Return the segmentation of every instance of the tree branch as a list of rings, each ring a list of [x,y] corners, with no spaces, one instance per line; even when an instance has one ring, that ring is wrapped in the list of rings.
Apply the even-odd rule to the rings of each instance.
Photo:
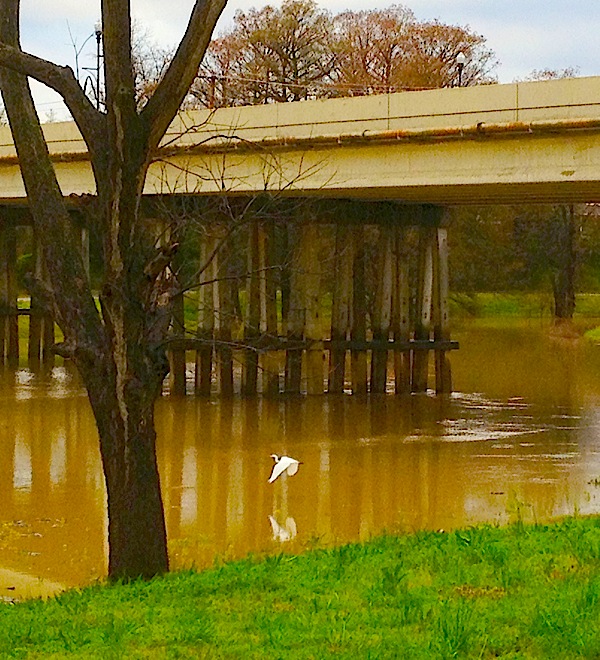
[[[104,340],[102,324],[87,282],[87,277],[81,256],[74,240],[71,223],[49,154],[36,111],[26,75],[12,67],[0,66],[0,86],[16,149],[35,231],[41,242],[43,259],[48,270],[48,280],[53,283],[53,288],[45,290],[43,294],[47,300],[50,295],[56,318],[68,341],[73,341],[100,346]],[[0,44],[13,45],[13,54],[19,54],[19,0],[0,0]],[[23,65],[23,58],[17,59]]]
[[[137,120],[134,76],[131,47],[131,27],[130,4],[129,0],[102,0],[101,4],[102,16],[106,105],[108,115],[113,117],[108,122],[127,123],[133,118]],[[114,126],[112,130],[121,130]],[[119,120],[113,115],[119,115]]]
[[[104,130],[104,115],[95,109],[89,98],[84,93],[71,68],[58,65],[15,48],[4,43],[0,43],[0,65],[18,73],[31,77],[46,85],[58,93],[63,99],[75,121],[92,155],[96,153],[103,142]]]
[[[140,114],[149,131],[149,145],[151,151],[157,147],[180,107],[193,81],[197,75],[200,64],[210,41],[216,23],[228,0],[197,0],[195,4],[184,36],[166,72],[149,101]]]

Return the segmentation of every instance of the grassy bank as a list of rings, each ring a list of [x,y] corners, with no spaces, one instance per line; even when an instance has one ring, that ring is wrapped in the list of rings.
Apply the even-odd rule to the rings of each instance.
[[[282,658],[556,658],[600,658],[600,518],[574,518],[549,526],[480,527],[451,533],[428,533],[376,539],[368,543],[348,545],[330,550],[314,550],[300,556],[285,555],[234,562],[200,573],[182,572],[146,583],[107,587],[100,586],[65,594],[48,602],[34,601],[0,607],[0,657],[5,658]]]
[[[467,316],[489,318],[497,317],[508,318],[552,318],[553,296],[549,293],[512,292],[514,293],[452,293],[450,297],[451,312],[453,317],[463,317]],[[600,294],[582,293],[576,295],[575,319],[600,318]]]

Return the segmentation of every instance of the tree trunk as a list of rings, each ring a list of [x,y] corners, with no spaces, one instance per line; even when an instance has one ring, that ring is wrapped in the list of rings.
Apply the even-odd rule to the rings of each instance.
[[[143,349],[138,345],[131,349],[130,361],[143,366],[141,370],[145,375],[129,372],[126,386],[122,388],[118,372],[114,367],[114,356],[109,355],[92,365],[77,364],[85,381],[100,437],[100,447],[107,492],[109,557],[108,574],[111,579],[128,579],[136,577],[149,577],[168,570],[167,539],[155,448],[154,403],[163,378],[167,371],[167,359],[163,356],[163,364],[148,361],[143,354]]]
[[[0,0],[0,86],[19,161],[36,236],[40,243],[49,283],[37,282],[36,291],[41,305],[53,314],[66,339],[56,351],[74,361],[84,380],[97,424],[108,499],[109,533],[109,577],[123,579],[152,576],[168,570],[165,524],[155,452],[154,403],[168,369],[165,348],[176,283],[165,274],[177,246],[155,246],[140,220],[139,209],[146,173],[153,154],[177,112],[196,74],[225,0],[195,0],[188,27],[171,62],[146,105],[137,111],[131,44],[130,0],[101,0],[106,113],[94,108],[69,67],[61,67],[22,52],[19,43],[19,0]],[[87,145],[97,189],[94,222],[103,239],[104,283],[100,296],[102,311],[99,315],[79,247],[79,234],[72,222],[60,190],[29,89],[27,76],[33,76],[62,95]]]
[[[132,245],[123,241],[123,232],[108,232],[104,255],[110,255],[108,283],[101,295],[103,312],[101,321],[93,300],[73,227],[49,160],[43,157],[47,153],[26,81],[18,74],[2,71],[3,94],[20,161],[36,234],[40,238],[50,287],[37,283],[40,302],[53,312],[66,338],[59,352],[73,359],[84,379],[98,428],[108,499],[109,529],[109,578],[128,578],[154,575],[168,570],[165,527],[154,447],[155,440],[153,406],[167,368],[164,350],[165,323],[170,311],[161,308],[159,294],[152,314],[144,314],[141,295],[149,292],[139,291],[139,282],[146,282],[149,290],[155,282],[143,274],[144,243],[137,241],[134,259]],[[139,177],[121,176],[121,187],[115,185],[116,175],[105,178],[103,189],[120,192],[118,198],[107,194],[103,224],[123,228],[137,227],[137,208],[133,191],[139,188]],[[139,234],[134,231],[124,233],[132,241]],[[134,262],[119,260],[119,254],[128,255]],[[142,271],[134,279],[135,270]]]
[[[139,197],[144,168],[123,173],[125,166],[118,164],[99,188],[99,199],[105,200],[102,221],[106,224],[105,259],[107,264],[104,285],[100,295],[105,340],[101,371],[79,361],[78,366],[84,378],[98,427],[101,453],[107,491],[109,527],[109,578],[116,579],[153,576],[168,571],[167,542],[163,507],[155,451],[154,405],[169,369],[165,347],[175,296],[176,280],[162,269],[153,271],[148,265],[148,252],[155,249],[151,239],[144,239],[144,229],[135,200]],[[170,246],[161,246],[160,250],[172,251]]]
[[[575,226],[575,215],[573,205],[564,205],[557,211],[560,215],[559,239],[560,243],[559,250],[560,260],[559,267],[552,275],[552,282],[554,298],[554,318],[556,323],[572,320],[575,309],[575,280],[576,256],[575,239],[576,235]]]

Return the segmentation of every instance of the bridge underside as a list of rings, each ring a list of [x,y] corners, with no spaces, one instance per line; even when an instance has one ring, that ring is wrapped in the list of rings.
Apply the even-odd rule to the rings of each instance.
[[[443,206],[480,205],[485,206],[499,205],[600,203],[600,185],[595,182],[576,183],[568,182],[541,182],[524,184],[457,185],[451,186],[437,185],[406,187],[391,189],[382,187],[362,188],[352,191],[321,190],[317,191],[296,191],[276,192],[277,196],[295,198],[305,197],[314,199],[333,200],[353,200],[369,202],[383,202],[387,201],[411,205],[416,204],[429,204]],[[0,198],[0,207],[7,209],[22,209],[23,219],[27,224],[27,199]],[[203,197],[221,195],[225,193],[204,194],[181,192],[168,194],[174,198]],[[248,197],[249,192],[236,190],[225,194],[235,197],[241,196]],[[148,202],[158,197],[164,198],[164,193],[158,194],[153,193],[145,195]],[[260,192],[254,194],[264,194]]]
[[[326,190],[307,192],[288,192],[285,196],[296,197],[319,197],[325,200],[332,199],[362,200],[370,202],[379,201],[390,201],[409,204],[431,204],[441,206],[482,205],[556,204],[591,203],[600,202],[600,185],[595,182],[551,182],[543,183],[536,183],[473,185],[468,184],[447,186],[441,185],[432,185],[396,188],[392,190],[380,187],[364,188],[345,194],[339,192]]]

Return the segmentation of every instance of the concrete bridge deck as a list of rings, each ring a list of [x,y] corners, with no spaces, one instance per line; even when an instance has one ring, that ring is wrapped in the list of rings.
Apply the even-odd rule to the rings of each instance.
[[[285,194],[348,198],[385,199],[442,204],[524,202],[600,202],[600,77],[396,93],[384,95],[199,111],[182,114],[172,125],[149,173],[146,194],[252,194],[268,190]],[[72,122],[45,125],[44,129],[64,194],[93,193],[95,189],[85,145]],[[9,128],[0,128],[0,204],[24,199],[24,192]]]

